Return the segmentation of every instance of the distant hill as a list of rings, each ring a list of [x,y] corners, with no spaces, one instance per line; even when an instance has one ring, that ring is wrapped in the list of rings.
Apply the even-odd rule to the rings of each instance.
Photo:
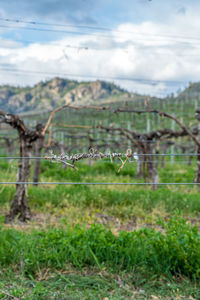
[[[39,111],[50,110],[60,105],[73,103],[82,105],[93,104],[99,105],[106,102],[127,101],[134,100],[134,94],[130,93],[114,84],[103,81],[87,82],[80,82],[72,80],[62,79],[57,77],[53,79],[45,82],[41,82],[32,87],[27,87],[23,88],[10,86],[0,86],[0,108],[11,113],[17,113],[35,111]]]
[[[99,105],[107,103],[117,103],[119,105],[125,102],[134,103],[134,107],[139,102],[142,106],[146,100],[147,96],[131,93],[112,83],[98,80],[90,82],[81,82],[56,77],[46,82],[40,82],[32,87],[16,87],[7,85],[3,86],[0,86],[0,109],[13,113],[31,113],[48,111],[58,106],[66,104],[87,105],[91,104],[95,105]],[[195,83],[191,83],[186,89],[179,93],[177,97],[172,99],[168,98],[161,100],[167,103],[173,102],[177,99],[183,102],[185,98],[190,98],[200,99],[200,82]],[[155,97],[151,97],[151,105],[156,108],[160,100]]]
[[[179,94],[177,97],[178,98],[187,97],[187,96],[191,97],[195,97],[199,98],[200,96],[200,82],[195,82],[197,83],[190,83],[188,87],[186,88],[181,92]]]

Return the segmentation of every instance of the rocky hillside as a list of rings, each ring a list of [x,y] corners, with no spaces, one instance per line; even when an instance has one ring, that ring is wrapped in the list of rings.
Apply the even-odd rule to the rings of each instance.
[[[101,103],[126,100],[132,100],[134,95],[126,91],[111,83],[102,81],[88,82],[81,82],[59,78],[55,78],[46,82],[41,82],[33,87],[27,87],[23,88],[8,86],[0,86],[0,108],[11,113],[17,113],[33,111],[37,111],[50,110],[60,105],[73,103],[74,104],[79,104],[84,105],[93,104],[100,105]]]

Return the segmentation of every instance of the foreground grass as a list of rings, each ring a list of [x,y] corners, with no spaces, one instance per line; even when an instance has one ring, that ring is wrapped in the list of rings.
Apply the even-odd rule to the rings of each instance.
[[[186,278],[174,277],[168,278],[164,277],[146,276],[144,277],[142,272],[138,273],[134,273],[120,272],[116,274],[105,271],[98,272],[96,269],[86,269],[81,272],[78,272],[72,268],[68,268],[67,270],[50,272],[49,270],[41,270],[36,278],[28,278],[17,272],[14,274],[12,269],[4,269],[0,274],[0,299],[11,299],[4,294],[7,293],[20,299],[33,300],[62,299],[73,300],[77,300],[81,299],[85,300],[104,299],[114,300],[135,299],[149,299],[153,300],[162,299],[199,299],[200,289],[199,284],[192,282]]]
[[[28,233],[11,229],[0,229],[0,250],[1,280],[0,289],[5,289],[17,297],[27,295],[26,299],[49,299],[60,299],[58,297],[71,295],[69,299],[96,299],[102,299],[109,296],[109,299],[129,299],[134,296],[139,299],[146,299],[146,297],[167,295],[169,296],[180,295],[198,297],[200,290],[199,280],[200,276],[200,236],[196,227],[192,227],[181,218],[171,219],[167,224],[162,223],[164,232],[147,229],[143,229],[129,233],[123,231],[116,235],[99,225],[94,225],[88,229],[79,227],[72,228],[64,227],[56,229],[50,228],[43,231],[35,230]],[[16,271],[7,282],[8,273]]]
[[[24,225],[17,223],[10,225],[2,225],[0,233],[0,299],[10,299],[5,293],[24,299],[146,299],[199,299],[200,291],[199,281],[200,267],[200,246],[198,229],[200,216],[200,207],[199,194],[196,187],[190,186],[164,186],[153,192],[150,187],[138,186],[41,186],[37,187],[29,186],[29,199],[34,218],[33,222]],[[107,182],[139,182],[136,178],[136,169],[134,164],[127,164],[120,173],[116,172],[119,167],[111,163],[99,162],[90,167],[83,163],[79,164],[79,172],[69,169],[63,170],[61,165],[42,162],[40,181]],[[192,182],[194,178],[195,166],[177,164],[167,164],[165,169],[160,169],[160,182]],[[0,186],[0,203],[2,215],[7,212],[15,191],[15,186]],[[16,163],[1,162],[0,176],[2,181],[15,181],[17,167]],[[182,219],[174,218],[178,214],[198,226],[193,228]],[[156,222],[161,217],[165,220],[167,224]],[[101,223],[103,227],[93,223]]]
[[[170,274],[179,273],[185,276],[196,278],[200,277],[200,236],[196,227],[192,227],[182,219],[174,219],[165,224],[163,223],[165,233],[146,228],[131,232],[121,231],[118,236],[105,229],[100,225],[94,225],[87,229],[79,227],[63,229],[64,228],[51,229],[43,231],[34,231],[27,233],[10,229],[2,229],[0,239],[0,262],[3,267],[8,265],[21,264],[24,274],[30,274],[34,275],[40,268],[63,268],[67,262],[71,263],[76,267],[80,269],[89,265],[96,266],[100,269],[104,267],[108,267],[114,270],[126,270],[131,271],[134,265],[150,270],[155,274]]]

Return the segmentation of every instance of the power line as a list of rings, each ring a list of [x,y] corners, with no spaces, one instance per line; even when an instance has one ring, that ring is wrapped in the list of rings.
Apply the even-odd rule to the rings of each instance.
[[[35,74],[44,75],[61,76],[65,76],[83,78],[89,78],[110,80],[129,81],[141,82],[145,84],[146,83],[151,83],[152,85],[158,83],[167,83],[171,84],[176,83],[186,83],[189,81],[175,80],[154,80],[144,78],[124,77],[118,77],[98,75],[87,74],[77,74],[67,73],[51,72],[39,71],[20,69],[12,68],[0,67],[0,71],[6,72],[10,72],[28,74]]]
[[[112,29],[104,27],[93,26],[85,25],[77,25],[69,23],[62,24],[58,23],[41,22],[35,21],[31,21],[19,19],[1,18],[0,17],[0,21],[3,21],[11,23],[20,23],[24,24],[48,26],[64,27],[83,28],[95,30],[112,31]]]
[[[23,27],[16,26],[12,26],[0,25],[0,28],[15,29],[19,29],[32,31],[49,32],[65,33],[75,35],[84,35],[100,37],[106,38],[110,38],[110,36],[109,35],[105,35],[93,33],[87,32],[89,33],[86,33],[78,31],[74,31],[60,30],[55,29],[39,28]]]
[[[108,35],[104,35],[95,33],[87,32],[61,30],[53,29],[28,27],[10,26],[4,25],[0,25],[0,28],[15,29],[19,29],[32,31],[49,32],[60,33],[64,33],[74,35],[79,35],[94,36],[100,38],[105,38],[109,39],[113,37],[114,36]],[[139,39],[134,37],[134,41],[144,41],[146,42],[147,40],[150,41],[157,41],[163,42],[162,40],[154,39],[155,40],[149,39],[148,39],[148,35],[145,39]],[[180,41],[174,40],[172,39],[173,42],[185,44],[189,44],[192,42],[186,41]],[[200,42],[200,40],[195,43],[199,44]],[[194,43],[194,42],[192,43],[193,45]]]
[[[134,31],[120,30],[116,30],[111,28],[99,26],[81,25],[80,25],[69,23],[62,24],[58,23],[43,22],[35,21],[24,20],[20,19],[0,18],[0,21],[9,22],[7,23],[27,24],[33,26],[38,26],[36,25],[45,26],[66,27],[77,28],[84,29],[97,30],[107,32],[125,34],[134,34],[144,36],[148,36],[165,38],[176,39],[180,39],[196,41],[200,42],[200,39],[196,37],[176,35],[161,34],[157,34],[141,33]],[[40,28],[41,30],[44,28]]]

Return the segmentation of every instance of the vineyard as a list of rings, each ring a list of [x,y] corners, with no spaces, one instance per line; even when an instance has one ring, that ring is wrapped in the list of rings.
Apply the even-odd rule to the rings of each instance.
[[[0,290],[1,298],[26,299],[102,299],[199,299],[200,289],[199,283],[200,271],[200,203],[199,199],[200,175],[200,143],[199,138],[200,102],[197,95],[184,93],[180,96],[161,99],[148,97],[132,101],[109,103],[103,103],[99,106],[87,105],[65,105],[48,112],[29,112],[16,115],[1,111],[0,145],[1,187],[0,264],[5,273],[0,273]]]
[[[200,0],[174,0],[161,1],[151,0],[97,0],[35,0],[1,1],[0,12],[0,300],[200,300],[200,84],[199,73],[200,51]]]

